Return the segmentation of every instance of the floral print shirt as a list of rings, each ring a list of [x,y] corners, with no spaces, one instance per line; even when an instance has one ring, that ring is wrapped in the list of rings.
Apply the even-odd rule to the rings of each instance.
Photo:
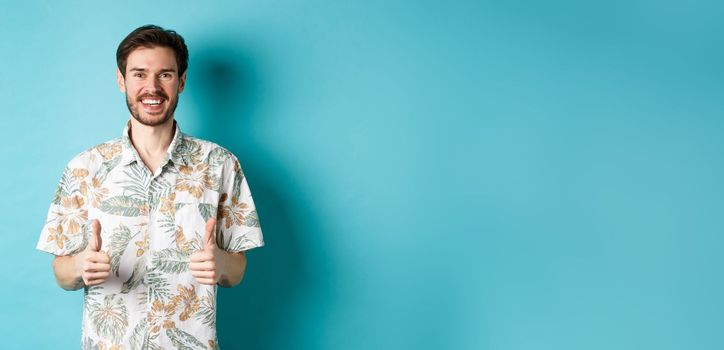
[[[215,323],[217,286],[200,285],[190,273],[188,265],[191,253],[201,249],[206,220],[214,215],[217,219],[216,238],[219,247],[229,252],[241,252],[264,244],[257,214],[247,182],[237,158],[227,150],[213,143],[184,135],[176,124],[174,137],[158,170],[152,173],[141,160],[129,138],[130,121],[125,128],[122,136],[82,152],[68,163],[51,204],[37,245],[37,249],[57,255],[73,255],[84,249],[90,236],[92,220],[99,219],[101,226],[102,249],[110,256],[112,273],[102,284],[85,288],[81,343],[83,349],[216,349],[218,345]]]

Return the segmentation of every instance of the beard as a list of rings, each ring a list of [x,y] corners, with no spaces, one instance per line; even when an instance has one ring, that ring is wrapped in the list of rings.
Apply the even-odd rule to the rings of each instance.
[[[140,123],[147,126],[157,126],[165,123],[172,118],[178,103],[178,95],[175,99],[171,100],[164,94],[156,96],[144,95],[137,99],[134,104],[126,92],[126,101],[127,107],[133,118],[137,120]],[[140,109],[141,99],[144,97],[160,97],[171,103],[167,109],[159,119],[158,116],[150,116],[142,115]]]

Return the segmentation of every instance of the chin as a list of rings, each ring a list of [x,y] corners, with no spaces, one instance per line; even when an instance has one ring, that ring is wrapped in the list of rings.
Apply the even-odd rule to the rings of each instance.
[[[172,119],[172,115],[164,113],[163,115],[141,115],[133,114],[134,119],[140,123],[147,126],[158,126],[164,124]]]

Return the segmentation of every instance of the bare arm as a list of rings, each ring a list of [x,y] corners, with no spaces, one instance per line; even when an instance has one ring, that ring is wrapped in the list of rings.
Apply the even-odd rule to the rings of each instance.
[[[218,285],[224,287],[232,287],[239,284],[243,277],[246,267],[246,258],[244,252],[234,253],[230,253],[218,247],[215,240],[214,230],[216,222],[216,218],[209,218],[206,225],[206,231],[204,237],[204,245],[201,249],[191,254],[189,268],[191,273],[199,283],[209,285]]]
[[[93,233],[86,249],[75,255],[67,256],[56,256],[53,261],[53,268],[56,280],[59,286],[66,290],[77,290],[85,286],[91,286],[103,283],[110,273],[110,258],[105,252],[101,251],[100,223],[96,219],[93,224]]]
[[[60,287],[66,290],[78,290],[84,286],[83,280],[79,269],[76,268],[77,264],[75,260],[77,255],[71,256],[56,256],[53,261],[53,268],[56,281]]]
[[[246,266],[246,258],[244,252],[235,253],[231,253],[221,250],[220,269],[220,278],[218,284],[223,287],[232,287],[238,285],[241,281],[245,272]]]

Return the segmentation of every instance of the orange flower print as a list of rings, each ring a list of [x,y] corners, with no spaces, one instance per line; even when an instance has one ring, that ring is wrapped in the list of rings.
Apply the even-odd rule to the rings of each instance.
[[[149,245],[149,237],[147,229],[144,233],[143,239],[138,241],[134,242],[137,247],[137,249],[136,256],[139,257],[143,255],[148,249]]]
[[[122,148],[121,144],[117,143],[107,143],[101,145],[97,147],[98,152],[102,155],[105,160],[109,160],[115,157],[121,153],[122,149]]]
[[[176,244],[179,249],[184,252],[188,252],[189,250],[189,241],[187,241],[185,235],[183,231],[183,227],[179,225],[176,230],[175,232],[175,236]]]
[[[102,240],[110,259],[111,273],[108,280],[101,284],[87,287],[84,296],[81,347],[101,350],[187,348],[214,350],[220,348],[216,337],[217,317],[217,286],[203,286],[190,272],[190,254],[204,248],[204,223],[211,217],[217,218],[216,241],[219,250],[239,251],[264,246],[255,205],[239,162],[231,152],[211,142],[199,140],[174,130],[174,138],[165,155],[169,163],[151,174],[134,149],[131,140],[131,122],[127,122],[123,135],[77,155],[64,167],[36,245],[37,249],[57,255],[72,253],[84,248],[91,230],[91,219],[102,221]]]
[[[148,215],[149,213],[149,205],[146,203],[142,203],[144,204],[139,205],[139,209],[140,215]]]
[[[48,236],[47,242],[50,242],[55,241],[58,248],[63,249],[64,245],[68,241],[68,237],[63,234],[63,229],[62,225],[57,225],[57,227],[56,228],[50,227],[48,229],[50,233]]]
[[[214,179],[209,174],[209,164],[200,164],[194,167],[192,166],[180,166],[179,169],[180,173],[176,181],[176,191],[185,191],[191,193],[195,198],[199,199],[205,190],[214,187],[215,183]]]
[[[91,205],[95,208],[99,208],[102,201],[108,196],[109,192],[109,188],[101,188],[101,182],[98,178],[94,176],[91,181],[91,186],[89,186],[85,180],[80,183],[80,192],[88,198]]]
[[[103,342],[102,341],[98,343],[98,349],[101,350],[122,350],[122,346],[117,344],[107,345]]]
[[[56,213],[58,222],[63,225],[67,225],[67,233],[74,234],[80,232],[81,226],[88,218],[88,212],[83,207],[85,200],[81,195],[75,194],[70,196],[61,198],[62,211]]]
[[[232,197],[230,205],[222,204],[221,208],[219,211],[219,218],[223,220],[226,228],[228,228],[234,225],[242,225],[245,219],[245,213],[249,211],[249,206],[244,202],[239,202],[238,197]],[[225,193],[220,196],[220,202],[225,202],[228,197],[229,196]]]
[[[181,285],[177,286],[179,292],[180,293],[172,298],[172,302],[176,304],[181,306],[183,310],[179,316],[179,320],[184,321],[191,317],[194,313],[198,311],[200,306],[200,302],[197,295],[195,291],[195,286],[191,285],[187,288]]]
[[[88,176],[89,172],[87,169],[81,168],[76,168],[72,170],[72,174],[75,178],[79,179]]]
[[[147,315],[147,321],[148,321],[151,333],[159,333],[161,328],[168,329],[175,328],[175,323],[171,320],[176,311],[177,304],[173,301],[165,304],[159,300],[154,300],[150,311]]]
[[[162,197],[161,198],[161,204],[159,210],[159,212],[164,214],[171,215],[175,215],[175,202],[174,204],[176,194],[174,193],[176,192],[171,192],[168,196]]]

